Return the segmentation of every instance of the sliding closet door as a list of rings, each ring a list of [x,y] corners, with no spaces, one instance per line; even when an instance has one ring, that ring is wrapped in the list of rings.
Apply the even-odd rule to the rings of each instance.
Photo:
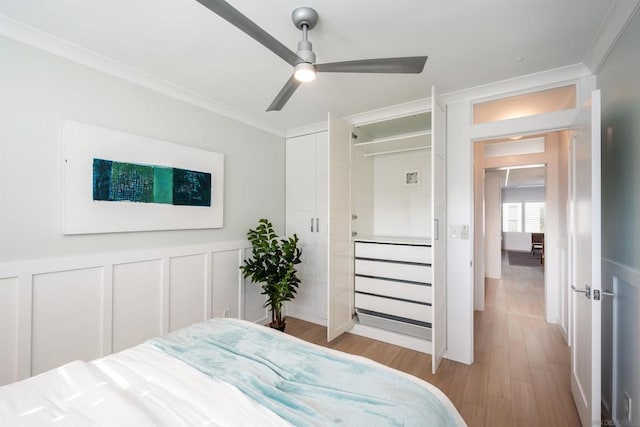
[[[329,150],[328,159],[329,178],[328,265],[328,295],[327,340],[330,341],[351,328],[353,324],[354,299],[353,258],[353,247],[351,241],[351,139],[352,128],[350,124],[329,114],[328,122],[329,132]]]
[[[432,143],[432,186],[431,191],[433,215],[432,245],[433,249],[433,278],[432,289],[433,293],[432,310],[433,315],[432,320],[432,370],[435,374],[446,348],[446,245],[446,170],[445,105],[439,97],[435,87],[432,87],[432,111],[431,115]]]

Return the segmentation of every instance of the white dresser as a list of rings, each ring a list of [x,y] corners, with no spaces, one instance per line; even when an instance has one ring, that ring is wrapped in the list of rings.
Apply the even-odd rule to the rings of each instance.
[[[361,324],[391,331],[431,341],[432,311],[432,251],[430,239],[377,238],[359,238],[355,240],[355,307]]]

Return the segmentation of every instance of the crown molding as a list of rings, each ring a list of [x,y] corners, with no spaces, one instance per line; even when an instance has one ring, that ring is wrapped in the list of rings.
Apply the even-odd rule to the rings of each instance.
[[[431,98],[429,97],[415,100],[382,108],[361,113],[357,113],[343,118],[345,120],[355,126],[359,126],[384,120],[387,120],[427,111],[431,111]]]
[[[188,103],[225,117],[280,137],[284,137],[284,130],[274,128],[251,116],[190,91],[184,88],[127,65],[74,44],[33,27],[4,16],[0,14],[0,36],[8,38],[80,64],[138,85],[162,94]]]
[[[594,39],[586,56],[584,57],[583,62],[590,70],[595,75],[618,39],[637,11],[640,5],[640,0],[615,0],[608,12],[604,22],[598,33]]]
[[[325,122],[321,122],[313,124],[290,129],[287,130],[285,134],[285,138],[290,138],[327,131],[328,129],[328,121],[323,121]]]

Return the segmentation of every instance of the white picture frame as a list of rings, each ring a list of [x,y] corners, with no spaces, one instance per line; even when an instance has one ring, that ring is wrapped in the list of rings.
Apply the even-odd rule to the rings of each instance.
[[[219,228],[223,227],[224,197],[224,155],[219,153],[87,124],[71,120],[63,120],[63,231],[64,235],[144,231]],[[183,206],[170,204],[93,200],[93,163],[95,158],[117,162],[185,169],[211,174],[211,198],[209,206]]]

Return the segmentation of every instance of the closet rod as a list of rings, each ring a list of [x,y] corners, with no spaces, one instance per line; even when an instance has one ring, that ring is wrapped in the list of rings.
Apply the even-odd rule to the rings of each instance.
[[[357,147],[387,142],[388,142],[415,137],[431,135],[431,130],[427,130],[425,131],[421,131],[409,133],[398,135],[396,135],[389,137],[374,139],[370,141],[360,143],[356,143],[353,145]]]
[[[423,146],[421,147],[409,148],[405,149],[393,150],[388,151],[380,152],[367,153],[362,156],[366,157],[369,157],[386,154],[391,154],[405,152],[424,150],[430,149],[432,147],[430,146]]]

